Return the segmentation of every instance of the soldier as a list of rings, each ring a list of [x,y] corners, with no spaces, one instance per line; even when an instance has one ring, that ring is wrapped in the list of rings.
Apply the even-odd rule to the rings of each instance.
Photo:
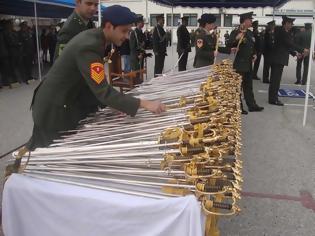
[[[57,41],[55,54],[54,63],[61,53],[68,42],[75,36],[81,32],[95,27],[91,19],[96,14],[98,7],[98,0],[76,0],[76,6],[73,12],[68,18],[59,31],[57,37]],[[99,107],[104,107],[104,105],[99,102],[91,91],[87,89],[82,90],[82,95],[78,98],[85,107],[85,111],[81,110],[82,114],[82,117],[85,117],[89,113],[97,111]],[[91,99],[85,99],[88,95]]]
[[[303,72],[302,85],[305,85],[307,81],[308,70],[309,62],[309,55],[304,55],[306,56],[303,56],[297,60],[296,72],[296,76],[297,80],[295,83],[296,84],[301,84],[301,72],[302,62],[303,64]],[[312,30],[312,24],[310,23],[305,23],[305,31],[302,32],[297,35],[296,39],[296,43],[304,48],[310,49],[311,40]]]
[[[59,132],[75,128],[81,118],[80,111],[84,106],[78,101],[78,97],[82,89],[87,89],[91,91],[100,102],[125,113],[129,115],[134,116],[139,108],[143,108],[154,113],[159,113],[165,110],[165,106],[158,101],[150,101],[138,99],[131,96],[122,94],[117,91],[107,83],[104,70],[104,56],[106,45],[114,44],[119,47],[127,38],[132,25],[136,19],[136,15],[127,8],[117,5],[105,8],[103,17],[104,28],[93,29],[83,32],[72,39],[57,60],[50,69],[42,83],[38,86],[34,92],[32,103],[32,113],[34,124],[32,137],[26,146],[28,150],[33,150],[38,147],[47,147],[52,141],[52,140],[59,137]]]
[[[142,30],[144,26],[144,23],[143,16],[139,16],[137,19],[136,24],[136,28],[132,32],[131,31],[129,44],[130,48],[130,55],[131,69],[134,71],[141,69],[144,66],[143,61],[144,63],[145,45],[145,36]]]
[[[166,34],[163,28],[164,22],[164,16],[163,14],[156,16],[157,22],[157,26],[154,27],[153,34],[153,51],[155,55],[154,78],[155,77],[156,77],[160,74],[162,74],[164,66],[165,56],[167,56],[166,50],[167,44]]]
[[[290,18],[286,16],[283,16],[282,26],[275,27],[275,46],[271,53],[271,76],[269,88],[269,104],[280,106],[285,105],[280,101],[278,99],[278,92],[280,85],[283,70],[284,66],[288,66],[289,57],[289,53],[294,56],[298,56],[302,55],[298,52],[303,52],[304,56],[308,56],[309,50],[305,48],[304,49],[298,45],[294,44],[292,36],[290,32],[294,22],[295,18]]]
[[[60,54],[67,43],[76,35],[85,30],[90,29],[95,27],[91,19],[96,14],[98,7],[99,0],[76,0],[76,5],[75,9],[71,15],[70,15],[65,23],[58,33],[57,37],[57,41],[54,62]]]
[[[177,39],[178,37],[177,44],[177,52],[180,59],[179,61],[178,68],[179,71],[184,71],[186,70],[188,55],[190,51],[191,53],[190,35],[187,29],[188,21],[189,17],[187,16],[185,16],[181,18],[182,20],[182,24],[178,27],[177,32]]]
[[[33,38],[31,32],[30,32],[26,22],[22,22],[20,26],[21,26],[21,32],[20,32],[22,47],[22,53],[23,71],[25,74],[26,81],[29,80],[33,79],[32,76],[32,70],[33,64],[32,64],[35,54],[35,48],[33,42]]]
[[[214,15],[210,14],[203,14],[200,19],[198,19],[199,24],[199,28],[196,31],[196,41],[195,45],[196,49],[196,54],[194,60],[194,67],[197,68],[206,66],[211,65],[214,63],[215,52],[216,42],[216,38],[211,36],[210,31],[215,28],[215,24],[216,18]]]
[[[248,12],[250,13],[245,13],[240,15],[240,26],[231,32],[230,39],[228,43],[229,47],[237,47],[237,54],[236,54],[233,66],[236,70],[236,72],[242,75],[242,80],[243,78],[242,84],[244,96],[247,105],[250,112],[258,112],[263,110],[264,108],[257,105],[254,98],[252,76],[252,64],[256,57],[255,53],[254,42],[254,38],[253,34],[249,29],[252,25],[252,19],[253,12]],[[244,110],[242,105],[242,114],[247,114],[247,111]]]
[[[225,45],[227,45],[229,40],[230,34],[229,36],[229,32],[228,29],[224,35],[225,41]]]
[[[265,32],[264,39],[263,56],[264,56],[263,75],[263,83],[270,83],[269,77],[269,73],[271,66],[271,62],[270,64],[271,59],[270,57],[271,53],[274,48],[274,36],[275,20],[268,22],[267,25]]]
[[[262,38],[261,34],[258,29],[258,24],[260,23],[256,20],[255,22],[254,20],[252,24],[253,28],[253,33],[255,41],[254,44],[255,49],[257,58],[255,61],[254,65],[253,74],[253,79],[257,80],[261,80],[260,79],[257,75],[261,59],[262,49]]]

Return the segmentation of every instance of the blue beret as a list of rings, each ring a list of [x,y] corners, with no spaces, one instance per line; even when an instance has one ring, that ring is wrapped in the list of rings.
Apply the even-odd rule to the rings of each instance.
[[[129,8],[118,5],[114,5],[105,8],[102,15],[103,15],[103,22],[107,21],[111,22],[114,26],[122,25],[126,25],[135,23],[137,21],[137,17],[136,14],[131,11],[130,10]]]

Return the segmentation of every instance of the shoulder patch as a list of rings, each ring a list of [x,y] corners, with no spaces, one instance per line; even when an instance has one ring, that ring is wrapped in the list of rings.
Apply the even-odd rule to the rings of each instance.
[[[203,39],[198,39],[197,42],[197,47],[200,48],[203,46]]]
[[[102,63],[96,62],[95,63],[91,63],[90,67],[91,79],[97,83],[98,84],[99,84],[105,79],[104,66]]]

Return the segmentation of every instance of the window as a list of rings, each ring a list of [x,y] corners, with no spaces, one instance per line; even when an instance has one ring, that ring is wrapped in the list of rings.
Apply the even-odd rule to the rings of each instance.
[[[219,27],[221,27],[221,14],[215,14],[213,15],[217,18],[216,19],[215,25]]]
[[[157,22],[156,17],[159,15],[161,14],[150,14],[150,26],[152,26],[152,27],[157,25]]]
[[[197,21],[198,15],[196,14],[183,14],[183,16],[187,16],[189,17],[188,20],[188,26],[197,26]]]
[[[180,14],[173,14],[173,20],[173,24],[171,25],[172,15],[172,14],[167,14],[167,20],[166,24],[167,23],[166,25],[168,26],[177,26],[179,25],[179,21],[181,17],[180,18]]]
[[[225,14],[224,17],[224,27],[232,27],[232,23],[233,15],[229,14]]]

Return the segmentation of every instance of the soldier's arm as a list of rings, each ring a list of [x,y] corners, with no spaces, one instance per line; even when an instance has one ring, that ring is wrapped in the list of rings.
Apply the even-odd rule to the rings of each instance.
[[[132,31],[130,35],[129,45],[131,53],[132,52],[136,52],[137,50],[137,46],[135,34],[135,31]]]
[[[179,27],[177,31],[178,42],[176,43],[178,43],[178,47],[180,50],[184,50],[185,48],[183,46],[183,40],[182,35],[183,33],[181,29],[183,28],[181,27]]]
[[[157,27],[155,27],[153,31],[153,49],[154,53],[158,53],[160,50],[160,40],[159,36],[157,32]]]
[[[140,105],[140,100],[131,96],[122,94],[117,91],[111,86],[107,83],[105,75],[104,66],[102,59],[96,52],[89,50],[81,49],[76,52],[76,64],[80,71],[82,76],[89,87],[96,97],[102,104],[107,105],[113,108],[123,112],[132,116],[136,114],[138,109]]]
[[[236,47],[237,47],[239,39],[238,41],[236,38],[238,34],[238,30],[233,30],[230,35],[227,45],[227,47],[231,48]]]

